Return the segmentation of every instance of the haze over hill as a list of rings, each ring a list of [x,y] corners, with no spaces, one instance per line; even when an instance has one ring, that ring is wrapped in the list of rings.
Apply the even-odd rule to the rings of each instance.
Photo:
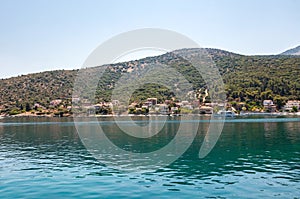
[[[287,99],[300,99],[300,56],[285,56],[281,55],[271,56],[245,56],[217,49],[205,49],[215,63],[219,70],[225,84],[226,95],[229,102],[244,102],[250,106],[260,106],[263,99],[273,99],[280,107]],[[0,80],[0,110],[7,111],[14,108],[23,107],[27,104],[31,106],[38,103],[45,107],[49,107],[50,101],[56,99],[63,99],[65,106],[71,105],[71,101],[73,85],[78,70],[58,70],[26,75]],[[131,61],[114,64],[110,64],[104,75],[99,82],[96,92],[96,101],[110,101],[112,92],[114,85],[123,74],[136,70],[140,67],[146,67],[150,63],[161,63],[173,67],[189,81],[193,84],[194,90],[207,87],[200,74],[187,61],[174,56],[174,53],[167,53],[162,55]],[[144,87],[136,91],[131,98],[132,101],[140,102],[149,97],[156,97],[161,101],[173,97],[174,93],[163,86],[150,84],[146,84]],[[204,49],[181,49],[181,51],[191,56],[201,52]],[[84,94],[89,96],[89,93]]]

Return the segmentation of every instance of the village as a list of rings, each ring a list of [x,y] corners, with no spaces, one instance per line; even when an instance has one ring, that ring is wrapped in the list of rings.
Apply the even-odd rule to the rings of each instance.
[[[20,117],[24,116],[57,117],[71,117],[75,113],[81,116],[97,116],[120,115],[175,115],[198,114],[208,115],[213,114],[225,114],[230,116],[245,115],[276,114],[280,114],[284,115],[289,114],[299,114],[300,104],[300,100],[288,100],[284,106],[279,111],[276,105],[272,100],[264,100],[259,108],[256,107],[249,110],[249,108],[246,103],[242,102],[238,103],[234,102],[220,103],[216,103],[199,100],[182,101],[176,100],[166,100],[159,103],[157,98],[148,98],[143,102],[138,103],[133,101],[129,106],[122,105],[118,100],[113,100],[110,102],[103,102],[95,104],[92,104],[85,100],[81,100],[80,98],[73,98],[71,103],[70,99],[67,100],[59,99],[52,100],[47,107],[41,105],[36,102],[33,107],[21,107],[20,110],[13,110],[7,113],[3,113],[0,106],[1,117],[12,117],[16,116]]]
[[[237,115],[270,114],[279,114],[298,113],[300,106],[300,101],[294,100],[289,100],[284,106],[280,112],[277,108],[276,104],[271,100],[264,100],[262,104],[262,109],[247,110],[245,103],[231,104],[233,103],[225,103],[199,102],[199,100],[189,101],[182,101],[166,100],[162,103],[158,103],[157,98],[147,98],[146,102],[140,103],[132,102],[128,107],[122,106],[118,100],[114,100],[108,103],[103,102],[92,106],[85,106],[84,109],[88,110],[87,113],[89,115],[105,115],[109,114],[116,115],[167,115],[202,114],[220,114],[221,111],[231,113],[230,115]]]

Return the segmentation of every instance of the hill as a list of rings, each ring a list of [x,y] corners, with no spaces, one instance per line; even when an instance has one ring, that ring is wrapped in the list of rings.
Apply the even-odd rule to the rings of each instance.
[[[264,99],[271,99],[275,101],[279,108],[289,99],[300,99],[300,57],[279,55],[273,56],[246,56],[216,49],[205,49],[218,68],[223,78],[226,88],[226,94],[228,101],[234,103],[245,102],[248,108],[259,107]],[[65,107],[71,105],[71,101],[73,85],[78,70],[58,70],[26,75],[0,80],[0,108],[2,112],[7,112],[13,109],[25,109],[25,107],[32,107],[37,103],[44,107],[48,108],[51,101],[57,99],[62,99]],[[159,56],[109,65],[105,73],[99,82],[96,94],[96,98],[98,102],[105,101],[110,101],[111,95],[114,85],[123,74],[136,70],[140,67],[147,67],[147,64],[155,62],[169,65],[185,76],[194,86],[194,90],[206,87],[205,83],[201,77],[196,72],[189,62],[176,56],[171,52]],[[144,87],[134,92],[131,101],[139,102],[144,100],[149,97],[157,97],[159,101],[171,98],[174,94],[164,86],[152,84],[146,84]],[[180,51],[192,56],[200,53],[202,49],[181,49]]]
[[[55,71],[50,71],[32,74],[24,75],[19,76],[0,80],[0,108],[3,111],[8,111],[16,108],[25,107],[27,103],[31,107],[33,107],[35,103],[39,103],[40,105],[45,107],[49,107],[50,101],[57,99],[68,99],[69,105],[71,101],[73,82],[77,72],[77,70],[59,70]]]
[[[283,53],[280,54],[283,55],[300,55],[300,46],[296,46],[298,47],[293,48],[283,52]]]

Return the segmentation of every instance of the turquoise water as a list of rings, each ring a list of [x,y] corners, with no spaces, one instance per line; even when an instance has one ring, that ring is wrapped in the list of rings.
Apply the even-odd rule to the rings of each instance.
[[[174,197],[179,198],[256,198],[261,197],[300,198],[300,118],[239,118],[226,120],[223,131],[217,143],[211,152],[204,159],[199,159],[198,154],[208,126],[208,117],[199,122],[199,130],[194,141],[187,151],[176,161],[170,165],[153,172],[143,173],[129,173],[116,170],[105,165],[93,157],[82,144],[71,119],[48,118],[8,118],[0,120],[0,198],[120,198],[151,198],[155,197],[162,198]],[[116,144],[129,150],[147,150],[151,147],[158,148],[169,142],[173,138],[179,123],[184,122],[192,124],[200,121],[195,120],[188,120],[180,121],[176,118],[170,118],[166,123],[167,132],[155,137],[149,142],[140,143],[126,138],[109,118],[101,118],[100,124],[107,130],[110,138]],[[142,126],[148,123],[144,118],[135,118],[137,124]],[[125,126],[126,121],[122,121]]]

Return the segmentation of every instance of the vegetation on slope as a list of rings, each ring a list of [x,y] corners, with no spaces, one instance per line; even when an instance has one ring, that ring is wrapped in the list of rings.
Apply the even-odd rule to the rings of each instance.
[[[241,102],[246,103],[248,108],[260,107],[264,99],[273,99],[280,109],[288,99],[300,99],[300,57],[280,55],[274,56],[244,56],[217,49],[206,49],[212,59],[218,68],[225,84],[227,100],[235,104]],[[0,80],[0,108],[4,113],[13,110],[24,110],[33,109],[35,102],[47,108],[51,100],[58,99],[63,99],[65,106],[70,105],[72,94],[74,81],[78,71],[76,70],[58,70],[26,75]],[[120,77],[127,73],[134,73],[138,76],[139,68],[144,68],[151,63],[158,63],[167,65],[172,67],[185,77],[193,86],[194,91],[206,87],[205,83],[197,70],[187,61],[171,53],[167,53],[156,57],[151,57],[138,60],[109,65],[104,74],[100,79],[96,91],[96,101],[110,101],[112,92]],[[134,92],[130,100],[139,102],[144,100],[149,97],[156,97],[161,101],[174,97],[173,89],[168,89],[164,86],[156,84],[146,84]],[[191,56],[196,55],[204,49],[182,49],[181,51]],[[87,90],[84,95],[87,97],[94,95]],[[163,75],[156,75],[157,79],[163,78]]]

